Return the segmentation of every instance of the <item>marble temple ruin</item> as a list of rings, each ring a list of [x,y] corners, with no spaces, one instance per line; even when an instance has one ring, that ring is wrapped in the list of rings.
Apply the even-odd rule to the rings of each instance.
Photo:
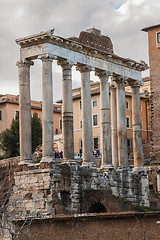
[[[103,205],[107,212],[116,211],[114,207],[108,204],[111,200],[108,193],[119,198],[124,198],[129,201],[134,205],[149,205],[148,194],[148,178],[143,165],[142,129],[140,107],[140,87],[143,83],[141,77],[141,72],[148,68],[144,62],[139,63],[131,59],[119,57],[113,53],[111,40],[109,50],[101,45],[91,46],[71,38],[65,38],[54,35],[54,30],[48,31],[15,40],[20,47],[20,59],[17,63],[19,74],[19,93],[20,115],[20,156],[19,169],[14,172],[15,185],[13,187],[13,192],[10,197],[10,203],[15,203],[9,206],[10,212],[16,211],[16,219],[36,218],[51,218],[59,213],[81,213],[93,211],[95,204]],[[34,164],[32,159],[31,126],[30,81],[30,68],[38,58],[42,63],[42,106],[43,118],[42,122],[43,148],[43,156],[40,164]],[[52,64],[53,60],[62,67],[62,87],[63,91],[62,104],[63,152],[63,158],[62,163],[57,163],[54,157],[53,140],[54,142],[53,129],[53,97]],[[82,125],[83,160],[81,167],[74,159],[73,116],[72,93],[72,68],[74,65],[81,74],[81,96],[83,116]],[[101,104],[100,108],[101,116],[101,129],[102,155],[101,168],[97,169],[93,160],[93,146],[91,104],[90,74],[93,70],[100,80],[100,94]],[[125,88],[126,84],[132,88],[132,106],[133,140],[134,166],[133,170],[129,168],[128,163],[126,119]],[[97,29],[90,29],[88,33],[98,35],[103,37]],[[109,101],[109,88],[108,84],[109,76],[111,79],[111,104]],[[110,120],[110,111],[111,113],[111,123]]]

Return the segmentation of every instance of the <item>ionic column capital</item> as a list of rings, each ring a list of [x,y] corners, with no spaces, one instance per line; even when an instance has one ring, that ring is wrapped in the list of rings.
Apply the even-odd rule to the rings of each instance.
[[[43,61],[51,61],[52,63],[52,61],[57,59],[57,56],[56,56],[52,54],[42,54],[38,56],[38,60],[39,59]]]
[[[125,81],[123,79],[120,81],[116,81],[117,90],[118,89],[123,89],[124,91],[125,87]]]
[[[57,61],[57,64],[61,66],[64,70],[70,70],[74,64],[66,59],[61,59]]]
[[[111,83],[109,87],[111,90],[116,90],[116,83]]]
[[[96,69],[95,74],[97,76],[100,78],[104,77],[109,78],[111,75],[112,77],[112,72],[104,70],[98,69]]]
[[[117,85],[115,80],[113,76],[111,76],[111,79],[110,86],[109,86],[111,90],[114,89],[116,89]]]
[[[135,80],[131,80],[133,81],[128,81],[128,85],[129,83],[130,87],[134,88],[137,87],[141,88],[139,87],[143,85],[139,82]]]
[[[114,80],[117,84],[121,83],[125,83],[126,80],[127,82],[127,78],[117,75],[113,75]]]
[[[34,62],[30,60],[26,59],[22,59],[24,60],[17,61],[16,66],[21,67],[23,67],[25,65],[33,66],[34,64]]]
[[[78,64],[76,68],[76,70],[81,72],[81,73],[85,72],[89,72],[94,69],[92,67],[88,65]]]

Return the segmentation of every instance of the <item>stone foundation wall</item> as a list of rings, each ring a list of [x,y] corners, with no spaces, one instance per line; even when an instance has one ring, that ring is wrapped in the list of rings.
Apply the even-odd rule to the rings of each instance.
[[[138,174],[134,172],[128,171],[112,171],[109,176],[110,184],[112,192],[115,196],[119,196],[126,199],[131,202],[134,204],[132,205],[142,205],[149,206],[148,196],[149,194],[148,181],[148,177],[145,175]]]
[[[14,176],[14,172],[18,170],[19,157],[16,157],[7,159],[3,160],[0,160],[0,210],[1,208],[1,207],[4,203],[9,197],[12,192],[13,187],[15,183]]]
[[[148,180],[147,176],[134,173],[130,171],[112,171],[101,173],[98,172],[96,168],[83,167],[76,164],[70,166],[66,164],[53,164],[47,168],[48,167],[40,165],[33,165],[27,166],[23,169],[20,169],[14,173],[15,183],[8,207],[9,212],[15,215],[16,219],[37,218],[51,218],[57,214],[89,212],[93,204],[103,204],[107,212],[118,211],[124,210],[124,208],[121,209],[122,203],[127,200],[131,202],[134,205],[142,205],[149,206],[148,195]],[[107,203],[113,200],[112,196],[117,197],[116,202],[121,201],[113,208]],[[88,200],[87,192],[92,192],[90,199],[90,205],[87,209],[84,203]],[[127,202],[125,208],[131,210],[131,207],[127,207]]]

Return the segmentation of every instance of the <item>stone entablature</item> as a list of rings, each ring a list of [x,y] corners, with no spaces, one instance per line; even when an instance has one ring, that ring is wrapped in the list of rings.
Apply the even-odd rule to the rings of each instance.
[[[20,55],[20,59],[25,59],[25,58],[33,60],[37,58],[38,56],[43,55],[47,55],[51,58],[59,57],[58,58],[66,59],[72,63],[75,64],[79,63],[91,66],[93,70],[96,68],[112,72],[128,79],[128,78],[136,80],[142,84],[140,71],[144,71],[148,66],[143,63],[139,63],[133,60],[120,57],[119,56],[84,45],[81,44],[68,39],[53,35],[54,31],[52,30],[47,32],[43,32],[34,35],[16,40],[16,43],[21,46]]]

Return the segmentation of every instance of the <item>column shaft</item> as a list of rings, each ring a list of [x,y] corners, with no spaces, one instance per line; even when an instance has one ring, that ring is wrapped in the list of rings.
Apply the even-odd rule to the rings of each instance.
[[[81,75],[81,91],[82,109],[82,142],[83,160],[83,165],[89,165],[93,163],[93,142],[92,125],[92,121],[91,102],[91,97],[90,78],[90,69],[85,66],[81,66],[83,67],[80,67]]]
[[[53,147],[53,92],[52,73],[52,60],[49,58],[42,58],[42,133],[43,153],[43,161],[47,161],[48,158],[53,159],[54,154]]]
[[[134,163],[134,171],[139,171],[143,170],[143,153],[142,136],[142,122],[141,118],[140,101],[140,91],[139,86],[133,86],[132,89],[132,117],[133,135],[133,145]]]
[[[73,109],[72,90],[72,70],[71,72],[72,66],[68,64],[70,63],[65,63],[65,62],[61,64],[62,68],[63,78],[62,84],[63,92],[63,100],[62,115],[62,119],[63,139],[63,159],[64,161],[69,160],[73,160],[74,158],[74,145],[73,126]]]
[[[100,105],[101,123],[101,132],[102,158],[101,167],[102,169],[106,169],[113,168],[112,162],[111,145],[111,141],[110,122],[110,114],[109,95],[108,78],[107,74],[101,74],[101,73],[99,74],[100,80]]]
[[[113,86],[112,84],[111,89],[111,119],[112,135],[112,162],[114,166],[114,168],[118,169],[118,146],[117,129],[117,109],[116,92],[116,86]]]
[[[32,155],[32,144],[31,125],[31,112],[30,93],[30,66],[33,65],[33,62],[25,60],[23,61],[17,63],[17,64],[19,72],[19,101],[20,117],[19,121],[20,133],[20,164],[24,164],[31,161]]]
[[[127,168],[128,166],[128,157],[127,140],[127,136],[126,117],[126,112],[125,93],[125,84],[123,80],[119,80],[121,81],[117,81],[117,119],[118,137],[118,150],[119,164],[119,168]]]

